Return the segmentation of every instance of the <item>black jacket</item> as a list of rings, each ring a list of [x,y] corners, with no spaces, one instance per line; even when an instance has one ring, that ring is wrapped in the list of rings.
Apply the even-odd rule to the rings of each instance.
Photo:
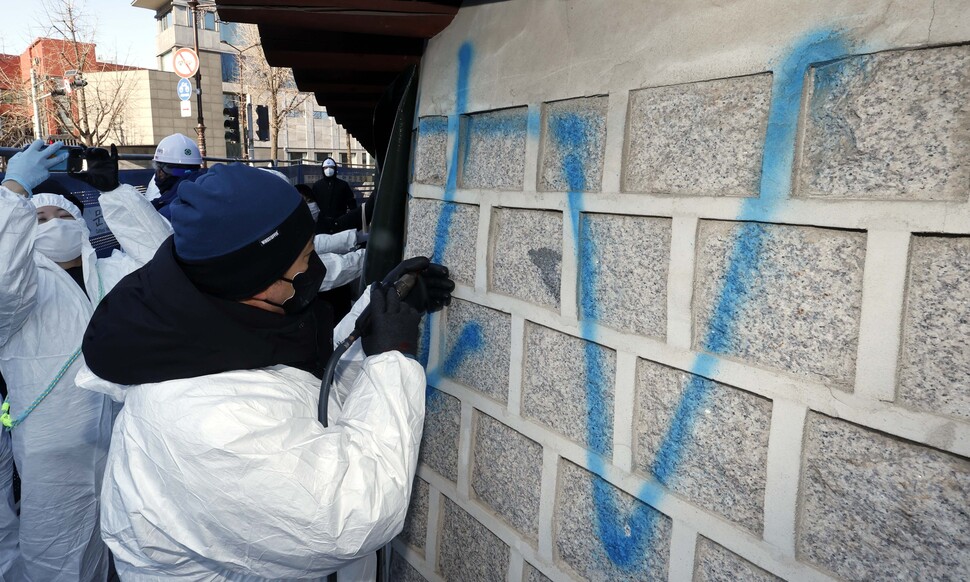
[[[356,199],[353,191],[348,183],[334,176],[329,178],[323,177],[313,185],[312,190],[313,196],[320,209],[320,215],[318,221],[318,232],[329,232],[320,230],[321,225],[328,223],[352,210],[356,209]]]
[[[273,313],[237,302],[220,299],[201,293],[186,276],[175,258],[173,237],[169,237],[150,262],[121,280],[99,304],[84,335],[82,347],[86,363],[95,374],[108,381],[129,385],[193,377],[235,370],[260,368],[280,364],[297,367],[320,376],[332,349],[332,318],[326,302],[316,301],[300,315],[291,316]]]

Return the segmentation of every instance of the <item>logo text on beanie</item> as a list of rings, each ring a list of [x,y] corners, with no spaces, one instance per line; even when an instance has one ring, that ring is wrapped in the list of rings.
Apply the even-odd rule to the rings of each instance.
[[[261,241],[260,240],[260,244],[264,246],[279,236],[279,230],[275,231],[270,235]]]

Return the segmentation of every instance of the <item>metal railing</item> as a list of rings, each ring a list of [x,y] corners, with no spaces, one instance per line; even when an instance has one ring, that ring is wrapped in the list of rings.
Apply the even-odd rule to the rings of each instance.
[[[306,160],[251,159],[206,156],[202,158],[208,163],[243,163],[256,167],[269,167],[282,172],[295,184],[307,184],[311,185],[323,177],[321,165],[316,163],[306,163]],[[338,170],[340,177],[348,182],[358,193],[358,198],[366,199],[372,194],[376,183],[376,170],[375,166],[357,165],[341,165]],[[149,153],[119,153],[119,160],[130,162],[150,162],[154,156]],[[0,147],[0,156],[3,160],[3,170],[5,171],[6,160],[22,150],[22,148]]]
[[[90,241],[100,256],[106,256],[119,245],[104,222],[98,200],[100,193],[87,184],[64,172],[53,172],[50,179],[59,185],[61,190],[76,195],[84,206],[84,217],[91,233]],[[307,164],[302,160],[248,160],[233,158],[207,157],[203,158],[208,162],[221,163],[233,163],[238,162],[260,167],[269,167],[277,170],[284,174],[295,184],[307,184],[311,185],[323,177],[322,168],[319,164]],[[373,193],[376,182],[376,169],[372,166],[341,166],[338,171],[340,177],[348,182],[357,192],[358,203],[366,199]],[[120,183],[133,185],[143,192],[155,172],[150,168],[120,169],[119,177]],[[118,155],[120,161],[137,162],[145,162],[153,160],[153,154],[122,153]],[[23,150],[23,148],[0,147],[0,159],[4,162],[0,178],[0,182],[6,169],[6,160]]]

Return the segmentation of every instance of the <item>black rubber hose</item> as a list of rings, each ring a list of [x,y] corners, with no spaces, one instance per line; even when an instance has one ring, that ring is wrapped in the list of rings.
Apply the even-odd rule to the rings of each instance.
[[[356,340],[360,338],[369,325],[371,306],[367,305],[361,312],[356,321],[354,330],[342,341],[336,346],[329,359],[323,375],[318,406],[318,419],[324,427],[328,427],[328,411],[329,395],[335,374],[336,367],[340,359],[353,344]],[[419,274],[413,273],[406,273],[393,283],[393,289],[401,300],[404,300],[417,283]]]
[[[336,367],[341,357],[359,337],[359,330],[355,329],[346,339],[336,346],[328,362],[323,375],[320,394],[320,400],[318,406],[318,418],[324,427],[328,427],[328,407],[330,390],[334,379]]]

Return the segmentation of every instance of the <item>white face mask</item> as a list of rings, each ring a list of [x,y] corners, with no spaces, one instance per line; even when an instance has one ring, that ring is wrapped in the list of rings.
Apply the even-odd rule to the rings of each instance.
[[[326,177],[333,177],[335,174],[335,169],[330,167],[324,169],[324,173]]]
[[[310,211],[314,222],[316,222],[320,212],[320,209],[317,203],[313,202],[309,202],[308,207]]]
[[[150,201],[155,199],[161,196],[160,190],[155,182],[155,178],[153,176],[147,187],[145,194],[146,199]]]
[[[35,234],[34,249],[56,262],[67,262],[78,258],[81,254],[84,232],[83,225],[75,220],[53,218],[38,226]]]

